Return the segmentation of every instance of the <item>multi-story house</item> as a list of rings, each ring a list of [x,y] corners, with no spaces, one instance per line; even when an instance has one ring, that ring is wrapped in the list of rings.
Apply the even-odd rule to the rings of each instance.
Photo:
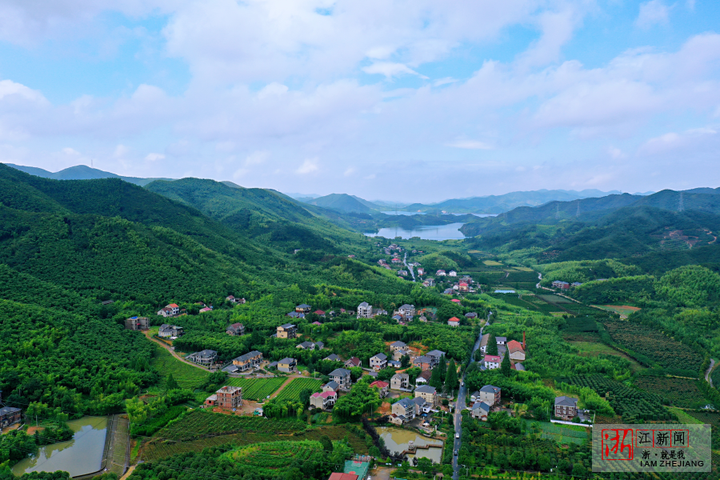
[[[234,323],[229,326],[226,330],[226,334],[233,336],[241,336],[245,334],[245,328],[243,324],[241,323]]]
[[[366,302],[362,302],[358,307],[357,310],[357,318],[370,318],[372,317],[373,309],[372,305],[371,305]]]
[[[330,379],[338,384],[339,388],[343,390],[349,390],[352,384],[351,373],[349,370],[343,368],[339,368],[332,371],[329,375]]]
[[[578,409],[577,408],[577,404],[578,400],[575,398],[564,396],[560,396],[555,398],[554,409],[555,416],[566,420],[570,420],[577,416]]]
[[[406,373],[397,373],[391,377],[390,388],[393,390],[410,390],[410,376]]]
[[[292,339],[296,338],[297,334],[297,329],[296,325],[287,323],[277,327],[276,334],[277,338],[286,339]]]
[[[254,350],[243,355],[237,357],[233,360],[233,364],[237,367],[239,371],[243,372],[253,368],[259,365],[263,360],[263,354],[258,351]]]
[[[369,359],[370,367],[376,370],[379,370],[387,366],[387,356],[383,353],[379,353]]]
[[[415,398],[420,397],[424,399],[428,403],[434,407],[437,403],[437,392],[435,387],[427,385],[418,386],[415,390]]]

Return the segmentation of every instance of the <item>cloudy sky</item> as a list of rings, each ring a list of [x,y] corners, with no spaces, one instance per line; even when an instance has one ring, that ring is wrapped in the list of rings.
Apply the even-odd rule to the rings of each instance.
[[[547,188],[640,191],[720,185],[720,7],[718,0],[452,0],[4,0],[0,4],[0,161],[44,168],[53,172],[80,163],[127,176],[204,177],[296,193],[352,193],[371,200],[426,201]]]

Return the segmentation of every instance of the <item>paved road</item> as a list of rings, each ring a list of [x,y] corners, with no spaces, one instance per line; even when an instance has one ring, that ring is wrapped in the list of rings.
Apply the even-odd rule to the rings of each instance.
[[[455,407],[455,416],[454,418],[455,432],[460,433],[462,432],[461,425],[462,419],[461,412],[466,408],[465,399],[467,395],[467,387],[465,384],[465,373],[463,373]],[[458,462],[458,456],[454,456],[455,451],[459,452],[461,445],[461,438],[455,438],[453,444],[453,458],[452,462],[453,470],[452,480],[458,480],[460,466]],[[468,363],[468,365],[473,362],[474,354],[479,348],[483,334],[483,327],[481,327],[480,332],[472,351]]]
[[[415,282],[415,275],[413,269],[413,267],[408,265],[407,262],[407,253],[406,251],[404,257],[403,262],[404,264],[409,271],[412,277],[412,281]]]

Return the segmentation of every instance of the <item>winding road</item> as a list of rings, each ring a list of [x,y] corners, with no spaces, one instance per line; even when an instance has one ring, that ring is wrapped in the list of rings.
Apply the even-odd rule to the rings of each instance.
[[[711,377],[710,376],[711,373],[714,368],[715,364],[715,360],[711,358],[709,367],[705,374],[705,380],[709,383],[711,387],[713,386],[713,382]]]
[[[415,276],[414,271],[412,266],[408,265],[407,260],[407,252],[405,252],[403,262],[406,267],[409,271],[412,277],[412,281],[415,282]]]

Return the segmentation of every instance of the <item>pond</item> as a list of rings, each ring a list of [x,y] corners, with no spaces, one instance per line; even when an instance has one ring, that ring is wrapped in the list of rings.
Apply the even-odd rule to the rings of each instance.
[[[19,476],[25,473],[36,472],[53,472],[59,470],[69,472],[71,477],[100,471],[105,443],[107,424],[107,417],[84,417],[80,419],[69,421],[68,424],[75,433],[72,440],[42,447],[36,455],[23,460],[12,468],[13,475]]]
[[[407,230],[399,227],[390,227],[380,228],[378,233],[364,233],[369,237],[382,237],[390,239],[397,237],[401,237],[404,239],[409,239],[413,237],[418,237],[425,240],[435,240],[440,241],[454,239],[462,239],[466,238],[464,234],[458,230],[463,226],[463,223],[452,223],[445,225],[426,225],[417,227],[411,230]]]
[[[378,427],[377,431],[385,443],[386,446],[391,452],[398,453],[408,450],[408,445],[410,441],[414,442],[415,446],[432,446],[428,449],[418,448],[415,454],[407,454],[410,461],[417,456],[419,458],[427,458],[436,463],[441,463],[442,459],[442,448],[443,444],[442,440],[437,440],[425,437],[412,431],[391,427]]]

